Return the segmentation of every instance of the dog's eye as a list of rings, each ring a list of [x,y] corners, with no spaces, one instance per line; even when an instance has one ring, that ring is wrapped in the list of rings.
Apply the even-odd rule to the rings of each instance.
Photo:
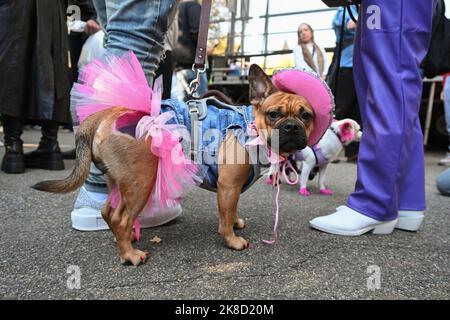
[[[301,118],[304,122],[308,122],[312,119],[312,115],[310,113],[306,112],[302,112],[301,114]]]
[[[273,121],[279,118],[281,114],[279,114],[281,113],[276,111],[272,111],[268,113],[268,115],[269,119]]]

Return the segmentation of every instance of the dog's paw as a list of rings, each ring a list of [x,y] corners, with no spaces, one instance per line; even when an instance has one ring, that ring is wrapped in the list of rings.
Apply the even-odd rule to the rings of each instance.
[[[234,236],[233,237],[229,237],[225,239],[228,247],[232,249],[240,251],[241,250],[247,249],[249,246],[249,242],[243,238],[242,237],[238,237]]]
[[[302,196],[310,196],[311,194],[308,190],[307,188],[302,188],[299,190],[299,194]]]
[[[127,265],[125,264],[130,264],[136,267],[142,263],[144,263],[147,261],[149,254],[147,251],[143,251],[135,249],[133,249],[121,256],[120,255],[120,260],[122,264]]]
[[[320,194],[330,196],[334,194],[334,192],[330,189],[321,189],[320,192]]]

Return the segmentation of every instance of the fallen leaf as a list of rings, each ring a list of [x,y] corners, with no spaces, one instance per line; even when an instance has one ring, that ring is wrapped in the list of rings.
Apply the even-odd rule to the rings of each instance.
[[[150,241],[151,242],[158,244],[163,240],[157,236],[153,237]]]

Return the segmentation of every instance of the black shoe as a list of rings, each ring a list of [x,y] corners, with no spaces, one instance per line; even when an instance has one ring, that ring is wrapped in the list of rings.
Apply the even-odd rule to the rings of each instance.
[[[334,159],[330,161],[331,163],[336,164],[341,162],[341,159],[337,157],[338,158],[334,158]]]
[[[49,170],[63,170],[65,169],[62,155],[59,146],[57,142],[44,142],[41,140],[38,147],[35,151],[29,152],[24,154],[24,160],[26,168],[33,168]]]
[[[17,174],[25,172],[24,155],[23,156],[22,141],[20,140],[16,140],[14,141],[5,141],[5,154],[2,160],[1,166],[1,170],[9,174]]]
[[[44,121],[42,125],[42,137],[38,147],[36,150],[25,154],[24,157],[25,166],[29,168],[35,168],[49,170],[64,170],[64,164],[63,159],[59,145],[57,140],[58,126],[56,122],[52,121]]]
[[[25,171],[24,159],[23,150],[23,143],[21,139],[22,129],[22,121],[20,118],[3,115],[4,142],[5,152],[4,156],[1,163],[1,170],[9,174],[24,173]]]
[[[69,150],[61,153],[63,158],[63,159],[72,160],[76,158],[76,150],[75,148],[70,150]]]
[[[358,159],[358,155],[353,155],[348,157],[347,158],[347,162],[352,163],[357,163]]]

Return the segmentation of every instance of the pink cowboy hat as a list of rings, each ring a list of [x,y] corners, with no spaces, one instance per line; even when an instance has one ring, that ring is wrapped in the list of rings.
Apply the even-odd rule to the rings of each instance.
[[[319,141],[329,127],[333,119],[334,107],[334,98],[328,85],[316,74],[304,70],[294,69],[286,69],[275,72],[272,78],[272,82],[277,89],[281,91],[300,95],[306,98],[314,109],[315,116],[314,121],[314,129],[311,133],[307,144],[311,146],[319,142]]]

